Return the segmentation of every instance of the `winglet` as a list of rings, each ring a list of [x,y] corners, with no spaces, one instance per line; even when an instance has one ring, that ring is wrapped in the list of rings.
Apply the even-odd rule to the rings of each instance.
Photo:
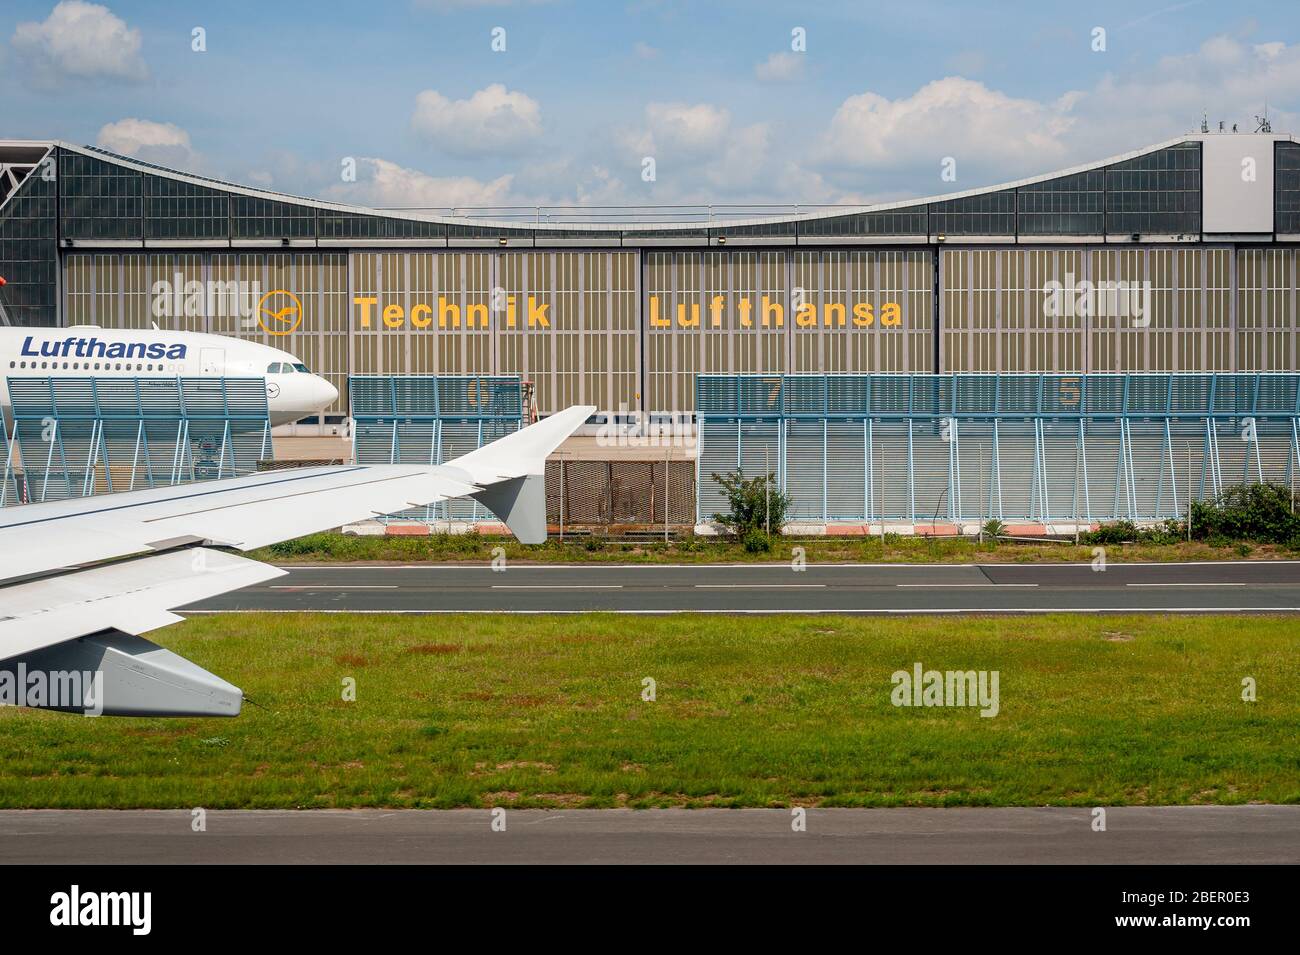
[[[547,535],[545,487],[545,459],[596,411],[595,406],[573,406],[446,464],[447,468],[458,468],[468,473],[483,490],[470,495],[491,510],[524,543],[543,543]]]
[[[495,484],[470,496],[479,501],[498,517],[521,542],[527,544],[538,544],[546,541],[548,528],[545,492],[545,477],[540,475],[525,475]]]
[[[555,450],[597,410],[594,406],[571,406],[519,431],[499,439],[463,456],[446,462],[445,467],[461,469],[471,475],[475,484],[485,487],[497,482],[527,475],[544,475],[546,458]]]

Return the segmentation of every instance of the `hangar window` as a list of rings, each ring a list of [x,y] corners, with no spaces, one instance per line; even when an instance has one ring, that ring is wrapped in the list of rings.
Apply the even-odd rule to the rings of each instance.
[[[799,234],[805,236],[915,235],[925,235],[928,227],[928,213],[926,205],[920,205],[885,211],[810,219],[799,222]]]
[[[1027,235],[1065,235],[1069,234],[1100,235],[1104,230],[1103,220],[1104,206],[1104,170],[1096,169],[1020,187],[1017,191],[1018,232]]]
[[[1004,190],[996,192],[981,193],[957,199],[931,204],[930,228],[932,232],[959,235],[1013,235],[1015,231],[1016,196],[1014,190]]]
[[[142,239],[142,172],[106,160],[60,149],[59,180],[63,197],[61,235],[75,239],[109,238]]]
[[[1300,233],[1300,144],[1279,141],[1275,145],[1275,231],[1279,233]]]
[[[235,237],[312,237],[316,235],[315,208],[281,201],[236,195],[231,197],[232,205],[231,220]]]
[[[226,237],[229,225],[229,196],[218,190],[166,177],[143,175],[143,193],[146,238],[203,238]]]
[[[1106,167],[1106,232],[1117,234],[1174,234],[1199,232],[1201,228],[1201,152],[1199,143],[1187,142],[1152,152]]]

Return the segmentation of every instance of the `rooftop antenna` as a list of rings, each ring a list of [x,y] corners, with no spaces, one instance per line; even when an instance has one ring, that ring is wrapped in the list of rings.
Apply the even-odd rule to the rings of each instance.
[[[1271,124],[1267,115],[1267,103],[1265,100],[1263,116],[1256,116],[1255,118],[1257,125],[1256,133],[1272,133]]]
[[[1203,118],[1200,127],[1200,132],[1204,134],[1209,132],[1208,116],[1207,112],[1203,112]]]

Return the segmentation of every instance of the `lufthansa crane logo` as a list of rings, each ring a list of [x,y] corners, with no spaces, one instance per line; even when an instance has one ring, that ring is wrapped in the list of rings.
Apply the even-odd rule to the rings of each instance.
[[[290,334],[298,328],[302,321],[303,316],[301,303],[297,296],[287,290],[275,289],[262,296],[257,305],[258,324],[269,334],[275,336],[282,336]]]

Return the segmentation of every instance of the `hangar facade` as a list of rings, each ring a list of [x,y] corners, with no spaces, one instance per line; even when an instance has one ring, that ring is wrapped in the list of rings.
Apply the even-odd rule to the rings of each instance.
[[[64,142],[0,141],[0,299],[12,324],[178,327],[277,342],[331,380],[342,392],[332,418],[346,416],[350,375],[518,375],[534,383],[539,414],[584,401],[611,412],[694,413],[696,375],[1032,373],[1036,374],[1294,372],[1300,369],[1296,331],[1296,251],[1300,246],[1300,143],[1288,135],[1200,133],[1166,141],[1125,155],[1012,183],[923,199],[851,208],[683,209],[374,210],[291,196],[219,181]],[[258,313],[257,300],[271,292],[290,292],[301,309],[289,331]],[[1106,306],[1104,289],[1137,289],[1134,313]]]

